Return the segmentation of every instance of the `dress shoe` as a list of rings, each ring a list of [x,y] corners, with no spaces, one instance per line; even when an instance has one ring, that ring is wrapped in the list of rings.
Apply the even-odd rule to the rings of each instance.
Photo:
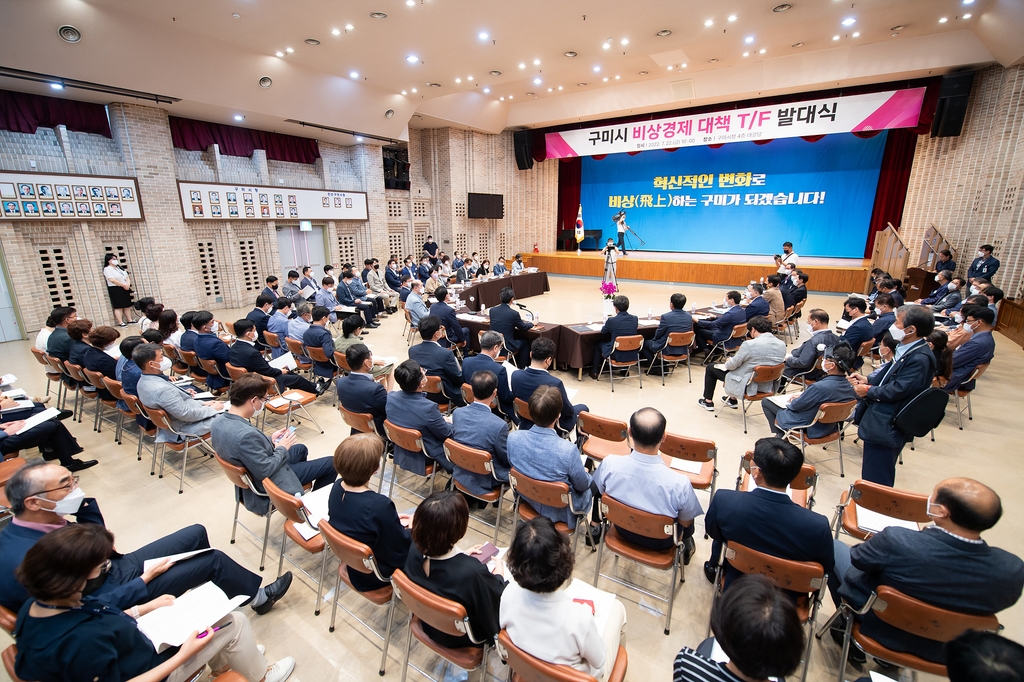
[[[258,615],[263,615],[270,611],[274,605],[288,590],[292,581],[292,574],[290,571],[285,573],[272,583],[264,588],[264,593],[267,599],[259,606],[253,606],[252,608]]]
[[[57,418],[58,420],[62,421],[74,415],[73,411],[64,409],[66,410],[61,410]]]
[[[593,373],[589,373],[589,377],[594,380],[597,381],[600,379],[600,375]]]
[[[589,525],[585,537],[586,546],[596,549],[601,539],[601,527],[599,526]]]
[[[718,567],[710,561],[706,561],[703,566],[704,574],[709,583],[714,584],[717,571]]]
[[[689,537],[684,540],[684,546],[683,561],[684,565],[689,565],[691,559],[695,553],[696,549],[693,537]]]
[[[373,322],[366,325],[366,328],[369,329],[379,328],[380,324],[376,322]]]
[[[72,472],[76,472],[90,468],[98,464],[98,460],[73,460],[66,468]]]

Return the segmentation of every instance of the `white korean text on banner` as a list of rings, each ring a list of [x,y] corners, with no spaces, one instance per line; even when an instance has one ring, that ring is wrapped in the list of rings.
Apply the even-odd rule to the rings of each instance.
[[[261,219],[266,220],[368,220],[366,193],[362,192],[234,185],[208,183],[178,182],[183,217],[187,220]]]

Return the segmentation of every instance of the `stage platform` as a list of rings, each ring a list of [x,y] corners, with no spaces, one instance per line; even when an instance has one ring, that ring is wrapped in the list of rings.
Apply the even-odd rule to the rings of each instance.
[[[774,274],[777,268],[770,257],[744,255],[633,251],[618,260],[618,278],[647,281],[691,283],[740,287],[751,281]],[[815,291],[843,293],[865,292],[870,265],[870,260],[800,257],[799,266],[809,276],[808,289]],[[585,251],[578,255],[574,252],[559,251],[546,253],[523,253],[524,261],[548,273],[599,277],[603,276],[604,258],[599,252]]]

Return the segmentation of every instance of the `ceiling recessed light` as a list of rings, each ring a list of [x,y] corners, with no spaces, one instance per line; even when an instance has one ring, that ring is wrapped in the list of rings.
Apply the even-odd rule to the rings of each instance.
[[[668,65],[666,69],[670,71],[674,69],[674,66],[672,65]]]
[[[417,93],[417,88],[411,88],[411,92],[413,93]]]
[[[648,75],[649,72],[647,71],[641,71],[637,74],[643,76]]]
[[[467,81],[471,82],[475,79],[474,78],[473,76],[467,76]]]
[[[275,53],[277,57],[282,58],[285,56],[285,53],[281,52],[282,51],[278,51]]]
[[[750,44],[754,42],[754,38],[753,36],[749,36],[745,38],[745,43]]]
[[[704,22],[704,27],[709,27],[713,26],[714,22],[712,19],[709,19]]]
[[[737,16],[735,15],[730,15],[727,20],[730,22],[734,22],[737,20]]]
[[[485,94],[489,94],[490,92],[490,88],[486,87],[483,90],[483,91]]]
[[[566,51],[565,53],[564,51],[564,56],[572,58],[577,56],[577,52],[573,51]]]
[[[364,138],[360,136],[356,136],[355,139],[356,142],[361,142],[365,139]]]
[[[459,84],[462,82],[462,79],[460,78],[456,78],[455,81],[458,85]]]
[[[514,96],[509,94],[508,99],[510,99],[510,100],[514,98]]]
[[[339,36],[341,32],[340,29],[335,28],[335,29],[332,30],[332,35],[337,36]]]
[[[236,19],[240,18],[240,14],[236,13],[234,13],[233,12],[232,17]]]
[[[616,75],[615,78],[617,80],[621,79],[621,76],[620,75]]]
[[[719,59],[717,58],[710,58],[712,59],[708,59],[708,63],[715,63],[719,62]],[[684,67],[685,67],[685,63],[684,65],[680,65]]]
[[[804,42],[799,42],[792,44],[792,46],[790,47],[797,48],[804,46]]]
[[[293,53],[294,53],[294,49],[290,47],[287,47],[285,51],[290,54]]]
[[[843,26],[847,26],[847,27],[851,26],[856,23],[856,19],[852,17],[848,17],[841,22]]]
[[[621,38],[620,44],[624,46],[629,44],[629,40],[627,38],[623,38],[622,40]]]
[[[258,83],[260,87],[265,89],[272,87],[272,80],[269,76],[264,76],[259,79]]]
[[[415,5],[415,0],[406,0],[406,2],[405,4],[410,7]]]
[[[426,84],[430,87],[438,88],[442,87],[441,84],[432,82],[430,82]]]
[[[484,32],[480,32],[482,33],[479,33],[478,38],[481,40],[487,40],[489,37],[488,33]]]
[[[354,28],[355,27],[351,24],[346,24],[345,29],[346,30],[353,30]]]
[[[970,19],[972,16],[972,14],[970,13],[966,13],[961,17],[964,19]]]
[[[672,31],[669,29],[661,29],[663,30],[659,30],[656,34],[657,37],[666,37],[671,35]]]
[[[766,49],[764,48],[763,48],[759,50],[759,54],[764,54],[766,53]]]
[[[838,35],[834,35],[832,39],[833,41],[837,41],[840,40],[840,36]]]
[[[237,121],[242,121],[244,120],[244,116],[242,115],[234,115],[234,120]]]
[[[358,79],[359,77],[359,73],[355,71],[351,71],[349,75],[351,79]]]
[[[383,19],[387,18],[387,14],[383,12],[371,12],[369,16],[372,18],[377,19]]]
[[[320,41],[316,39],[312,38],[308,38],[304,40],[304,42],[309,45],[314,46],[320,45]]]
[[[603,80],[603,82],[608,82],[609,78],[608,77],[604,77]]]
[[[553,88],[550,88],[550,87],[546,90],[550,93],[551,92],[553,92]]]
[[[748,57],[750,53],[748,52],[744,52],[742,56],[744,57]]]
[[[533,79],[533,83],[537,85],[541,84],[542,80],[538,77]]]
[[[563,86],[558,86],[558,88],[556,88],[560,91],[563,90]]]
[[[902,30],[906,28],[906,25],[898,25],[891,27],[890,30],[894,32]]]
[[[788,3],[783,3],[772,7],[772,12],[779,13],[787,11],[792,8],[792,5]]]
[[[682,63],[680,66],[680,68],[687,68],[687,63]]]
[[[943,24],[947,22],[948,21],[947,17],[941,17],[938,21],[938,23]]]
[[[974,0],[963,0],[963,4],[966,5],[968,5],[973,4]]]
[[[611,45],[610,42],[605,42],[602,44],[602,48],[606,50],[610,49]]]
[[[541,61],[539,59],[535,59],[534,58],[533,63],[535,66],[540,65]]]
[[[404,96],[406,96],[408,94],[407,91],[404,90],[400,93]]]
[[[857,38],[860,37],[860,32],[854,32],[852,35],[853,38]]]
[[[501,75],[501,72],[497,70],[491,70],[490,72],[489,70],[489,75],[495,76],[496,77]]]
[[[505,96],[504,98],[503,96],[499,98],[500,101],[504,101],[505,100]]]
[[[525,69],[526,68],[526,64],[525,63],[521,63],[517,66],[521,69]]]
[[[406,57],[407,62],[413,64],[419,61],[418,57],[414,55],[410,55]]]
[[[596,73],[601,71],[601,67],[599,66],[594,66],[592,70]]]
[[[580,82],[577,84],[580,88],[581,87],[587,86],[587,83],[585,82]]]
[[[62,90],[64,89],[64,85],[60,83],[52,83],[51,82],[50,87],[55,90]]]

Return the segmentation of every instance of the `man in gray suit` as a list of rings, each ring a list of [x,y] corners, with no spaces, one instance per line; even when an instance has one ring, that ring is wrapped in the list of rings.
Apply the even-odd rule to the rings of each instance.
[[[264,409],[269,381],[259,374],[246,373],[234,382],[231,390],[229,411],[214,420],[211,435],[212,445],[221,457],[231,463],[245,468],[252,478],[255,488],[264,493],[263,481],[268,478],[289,495],[302,494],[304,484],[313,483],[314,490],[331,484],[337,477],[331,456],[308,461],[308,447],[297,443],[294,433],[286,426],[268,437],[248,421]],[[246,489],[241,492],[246,509],[260,515],[265,514],[271,505],[269,499]]]
[[[772,334],[772,323],[764,316],[754,316],[747,324],[750,338],[742,343],[735,355],[729,358],[721,370],[717,365],[706,367],[704,394],[697,402],[708,411],[715,411],[713,399],[716,383],[723,380],[726,394],[723,399],[729,407],[736,409],[738,404],[737,396],[772,390],[774,387],[769,383],[749,384],[750,379],[753,375],[755,367],[759,365],[776,365],[783,362],[786,348],[785,343]]]
[[[429,315],[427,308],[422,299],[423,293],[423,283],[416,279],[410,281],[410,293],[406,300],[406,309],[410,314],[413,327],[418,327],[420,320]]]
[[[161,371],[161,365],[163,354],[161,347],[154,344],[139,344],[132,353],[132,360],[140,369],[142,373],[137,385],[137,394],[144,407],[161,409],[167,413],[169,423],[176,433],[192,436],[203,436],[210,432],[214,417],[223,409],[223,402],[204,402],[196,400],[192,397],[193,391],[176,387]],[[176,442],[181,439],[173,433],[160,429],[156,442]]]
[[[452,418],[454,430],[453,439],[458,443],[490,453],[492,458],[493,475],[477,474],[455,466],[454,479],[473,494],[485,494],[500,487],[502,483],[507,482],[510,468],[507,452],[508,424],[502,419],[491,412],[491,405],[497,401],[497,377],[492,371],[480,370],[470,377],[473,401],[464,407],[456,409]],[[481,502],[477,505],[485,507],[486,503]]]

